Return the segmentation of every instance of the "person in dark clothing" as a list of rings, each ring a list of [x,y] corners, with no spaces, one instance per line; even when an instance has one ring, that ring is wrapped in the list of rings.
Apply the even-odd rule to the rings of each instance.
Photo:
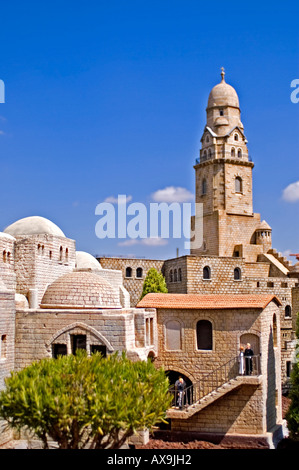
[[[251,348],[250,342],[249,344],[248,342],[244,353],[245,361],[245,371],[246,375],[251,375],[253,367],[252,366],[252,358],[254,354],[253,350]]]
[[[186,388],[186,384],[182,377],[178,377],[180,378],[175,382],[175,388],[177,395],[177,403],[180,409],[182,409],[183,405],[185,389]]]

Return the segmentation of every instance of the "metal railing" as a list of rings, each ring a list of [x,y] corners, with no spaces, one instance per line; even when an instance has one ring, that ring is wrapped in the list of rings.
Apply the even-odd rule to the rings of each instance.
[[[226,152],[219,152],[218,154],[218,158],[232,158],[239,161],[245,161],[248,159],[249,162],[252,162],[252,156],[244,154],[243,153],[241,157],[238,157],[237,153],[235,156],[231,155],[231,152],[230,152],[224,151]],[[202,163],[206,161],[211,160],[216,156],[215,152],[213,152],[210,156],[206,156],[202,155],[202,156],[195,159],[195,163],[196,165]]]
[[[181,395],[174,385],[168,390],[173,396],[172,406],[177,406],[181,407],[193,405],[204,397],[217,390],[222,386],[238,376],[241,376],[240,369],[240,362],[239,357],[233,357],[233,358],[212,371],[204,375],[199,381],[184,389],[184,391]],[[244,375],[258,376],[261,373],[260,368],[260,355],[256,355],[249,358],[243,358],[244,362],[243,366],[244,371]]]

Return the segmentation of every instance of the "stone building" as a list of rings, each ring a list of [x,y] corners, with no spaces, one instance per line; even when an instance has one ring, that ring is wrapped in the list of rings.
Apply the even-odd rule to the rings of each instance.
[[[150,309],[155,308],[157,312],[158,340],[158,356],[155,362],[158,367],[163,366],[173,384],[182,375],[187,385],[185,396],[188,406],[181,411],[174,408],[168,411],[168,417],[171,421],[171,431],[176,432],[193,432],[197,434],[222,434],[266,436],[275,434],[280,428],[282,421],[281,396],[280,359],[281,350],[279,330],[280,328],[279,301],[275,295],[231,294],[147,294],[137,306]],[[250,343],[254,353],[251,375],[241,375],[239,369],[239,355],[240,347]]]
[[[266,221],[252,211],[252,176],[253,162],[249,156],[236,91],[226,83],[223,71],[221,81],[210,93],[207,109],[207,123],[204,129],[200,156],[195,165],[196,201],[203,204],[203,242],[201,248],[193,244],[189,255],[166,260],[135,259],[103,257],[97,259],[88,253],[76,251],[76,241],[68,238],[56,224],[42,217],[28,217],[15,222],[0,233],[0,389],[5,386],[4,381],[12,370],[18,370],[41,358],[75,353],[77,349],[85,349],[89,355],[98,350],[105,356],[116,351],[125,351],[133,361],[153,359],[157,367],[165,367],[172,385],[181,373],[188,384],[186,408],[182,411],[173,408],[168,411],[172,431],[264,436],[281,429],[281,385],[287,385],[295,350],[294,337],[296,314],[299,310],[298,264],[294,266],[272,248],[272,230]],[[140,301],[144,278],[152,266],[163,273],[167,283],[169,294],[149,294]],[[254,369],[251,376],[239,375],[237,358],[240,345],[251,343],[254,350]],[[11,438],[0,424],[0,444]],[[196,220],[192,218],[191,223],[197,232]]]
[[[195,186],[196,202],[203,205],[203,224],[197,227],[194,215],[190,221],[195,234],[189,255],[163,260],[154,260],[111,258],[98,258],[101,263],[122,270],[127,288],[131,295],[132,307],[141,295],[142,284],[129,279],[124,275],[130,266],[138,267],[144,274],[151,266],[161,271],[165,277],[169,293],[196,294],[269,294],[277,296],[282,304],[279,306],[281,339],[281,377],[283,389],[287,389],[289,384],[291,365],[295,358],[295,324],[298,307],[297,301],[298,275],[294,265],[272,247],[272,230],[268,223],[253,211],[252,192],[252,172],[254,164],[248,150],[246,138],[242,121],[238,95],[233,87],[226,83],[223,69],[220,83],[213,87],[209,95],[206,111],[207,117],[201,140],[201,149],[195,163]],[[198,248],[196,240],[196,232],[202,229],[202,244]]]
[[[87,253],[76,251],[75,241],[66,237],[62,231],[52,222],[42,217],[29,217],[19,220],[8,227],[0,235],[1,258],[0,263],[0,390],[5,386],[4,380],[12,370],[19,370],[33,362],[42,358],[75,353],[77,349],[85,349],[89,355],[98,350],[105,356],[116,351],[126,351],[128,357],[135,361],[157,356],[156,315],[143,309],[131,308],[129,295],[123,284],[122,274],[119,270],[104,269],[94,257]],[[2,430],[0,434],[0,444],[7,441],[10,436]]]

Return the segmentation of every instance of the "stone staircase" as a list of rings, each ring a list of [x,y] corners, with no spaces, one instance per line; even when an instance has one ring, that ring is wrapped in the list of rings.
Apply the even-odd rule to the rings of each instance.
[[[239,375],[239,357],[234,357],[209,373],[204,375],[198,382],[185,389],[184,399],[185,403],[182,409],[178,409],[174,406],[167,411],[167,418],[174,419],[187,419],[196,413],[200,411],[236,388],[246,384],[256,386],[260,384],[262,379],[260,371],[260,356],[253,356],[252,361],[253,368],[252,375]],[[174,394],[174,405],[177,400],[177,392],[173,389],[169,391]]]
[[[259,374],[259,376],[239,376],[233,379],[214,390],[200,399],[195,403],[191,405],[187,405],[181,410],[172,408],[167,411],[167,418],[174,419],[187,419],[211,404],[228,393],[244,384],[258,386],[261,382],[262,378]]]

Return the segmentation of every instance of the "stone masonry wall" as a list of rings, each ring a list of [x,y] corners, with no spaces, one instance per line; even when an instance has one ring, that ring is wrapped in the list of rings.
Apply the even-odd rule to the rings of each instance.
[[[131,300],[131,307],[135,307],[140,299],[143,287],[143,283],[149,269],[154,267],[160,273],[164,262],[163,260],[138,259],[130,258],[110,258],[100,257],[102,258],[97,258],[101,265],[105,269],[109,269],[120,270],[123,275],[123,284],[130,294]],[[132,277],[126,277],[126,268],[129,267],[132,269]],[[136,275],[136,268],[142,268],[142,277],[138,278]]]
[[[148,354],[152,349],[156,353],[156,336],[150,341],[143,340],[144,348],[135,343],[135,313],[143,316],[144,323],[146,322],[145,318],[155,318],[155,312],[145,312],[141,309],[88,310],[84,311],[76,310],[47,310],[39,309],[24,311],[20,310],[16,312],[16,337],[15,366],[17,370],[29,365],[32,361],[52,356],[52,343],[67,344],[68,353],[71,353],[71,334],[84,334],[87,338],[87,349],[90,350],[90,344],[106,345],[107,353],[126,350],[132,359],[146,359]]]

